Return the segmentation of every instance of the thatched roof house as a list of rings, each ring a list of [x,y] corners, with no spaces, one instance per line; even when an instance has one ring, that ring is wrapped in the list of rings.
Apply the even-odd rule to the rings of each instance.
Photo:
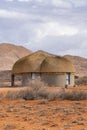
[[[19,75],[26,74],[24,75],[28,74],[30,79],[34,78],[33,79],[39,76],[40,76],[40,78],[45,82],[49,84],[47,85],[65,86],[67,83],[67,85],[71,84],[69,85],[74,85],[74,76],[75,70],[71,62],[67,59],[63,57],[50,54],[46,52],[42,51],[38,51],[36,52],[35,52],[29,55],[18,60],[14,65],[12,71],[12,85],[14,85],[13,80],[15,79],[13,79],[15,75],[17,75],[21,74]]]

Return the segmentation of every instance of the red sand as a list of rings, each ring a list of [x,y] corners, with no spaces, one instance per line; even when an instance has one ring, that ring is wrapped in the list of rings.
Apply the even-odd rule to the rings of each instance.
[[[87,100],[79,101],[44,101],[44,104],[42,100],[27,101],[21,100],[0,100],[0,130],[87,130]],[[2,88],[1,87],[0,92],[2,92],[6,95],[7,91],[13,91],[21,89],[25,89],[23,88]],[[70,88],[70,90],[74,89],[78,89],[87,91],[87,86],[80,86],[82,87]],[[54,87],[49,89],[59,89]]]

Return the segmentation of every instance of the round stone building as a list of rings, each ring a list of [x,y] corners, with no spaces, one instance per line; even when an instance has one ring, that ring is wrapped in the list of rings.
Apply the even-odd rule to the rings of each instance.
[[[14,82],[15,82],[14,80],[16,75],[20,75],[24,77],[23,80],[25,80],[27,85],[27,80],[33,80],[39,77],[40,77],[42,81],[46,83],[50,86],[62,86],[69,85],[73,86],[74,84],[74,80],[75,70],[73,64],[67,59],[63,57],[55,55],[42,51],[36,51],[38,52],[31,53],[31,54],[20,59],[13,65],[12,72],[12,76],[11,85],[14,86]]]

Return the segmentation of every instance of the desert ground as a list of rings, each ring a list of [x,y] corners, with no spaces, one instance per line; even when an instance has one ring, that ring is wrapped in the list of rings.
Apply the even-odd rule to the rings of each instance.
[[[36,100],[27,100],[27,101],[22,99],[18,100],[9,100],[4,98],[0,98],[0,130],[87,130],[87,100],[76,101],[64,100],[60,101],[56,100],[54,101],[50,101],[46,99]],[[26,89],[25,88],[18,88],[0,88],[0,93],[4,93],[4,97],[8,91],[15,91],[21,89]],[[87,86],[78,86],[74,88],[69,88],[71,92],[73,90],[71,89],[82,90],[87,91]],[[49,87],[46,89],[53,91],[59,88],[55,87]]]
[[[9,99],[5,98],[8,91],[14,92],[17,91],[22,90],[27,88],[25,87],[19,87],[11,88],[8,87],[11,81],[11,72],[13,64],[19,59],[24,56],[28,55],[33,52],[21,46],[18,46],[6,43],[2,43],[1,45],[0,43],[0,130],[87,130],[87,100],[74,101],[68,100],[51,100],[45,99],[33,100],[15,99],[17,100]],[[82,57],[75,56],[69,55],[64,56],[69,59],[73,63],[76,70],[76,74],[77,76],[81,76],[82,77],[78,79],[76,84],[79,85],[87,85],[87,59]],[[69,91],[78,90],[87,92],[87,86],[78,86],[76,87],[70,87],[65,91]],[[47,91],[58,91],[59,87],[46,87]],[[2,93],[3,95],[5,97],[2,97]]]

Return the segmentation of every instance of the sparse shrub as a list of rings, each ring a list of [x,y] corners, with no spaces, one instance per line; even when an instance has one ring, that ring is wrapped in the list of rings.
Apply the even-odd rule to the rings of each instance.
[[[60,89],[49,93],[48,95],[48,99],[51,100],[61,100],[63,95],[64,95],[65,91],[65,89]]]
[[[37,78],[33,80],[30,80],[29,86],[33,88],[32,89],[36,91],[40,90],[40,89],[45,87],[47,85],[39,78]]]
[[[40,90],[38,92],[38,98],[41,99],[48,99],[48,97],[49,93],[44,89]]]
[[[63,97],[61,98],[64,100],[83,100],[87,99],[87,92],[81,91],[80,90],[76,91],[75,90],[71,92],[68,92],[64,93]]]
[[[49,92],[45,89],[45,85],[40,79],[36,79],[36,81],[35,79],[33,83],[31,80],[30,85],[31,86],[26,88],[23,90],[11,92],[13,91],[11,91],[7,93],[6,98],[11,99],[23,99],[28,100],[41,99],[56,100],[83,100],[87,99],[87,92],[79,90],[78,91],[76,90],[71,91],[67,89],[63,88],[61,88],[57,90],[53,91],[49,91]]]
[[[29,100],[38,99],[43,98],[47,98],[48,94],[45,90],[45,86],[44,82],[41,81],[41,79],[36,79],[33,81],[31,81],[29,87],[30,85],[30,89],[25,90],[24,94],[25,92],[24,97],[24,99]]]
[[[51,100],[58,100],[59,98],[59,91],[52,91],[54,92],[50,92],[48,95],[48,99]]]
[[[57,91],[53,91],[52,93],[52,91],[48,92],[44,89],[40,90],[42,89],[39,90],[39,88],[37,92],[36,89],[31,89],[33,88],[30,89],[28,88],[23,90],[17,91],[13,91],[15,92],[10,91],[7,93],[6,98],[10,99],[14,99],[12,100],[17,99],[23,99],[27,100],[42,99],[57,100],[86,100],[87,98],[87,92],[81,91],[80,90],[76,91],[75,90],[73,91],[69,91],[65,90],[67,91],[61,89]]]
[[[34,92],[33,89],[28,89],[28,88],[24,90],[23,91],[23,99],[28,100],[34,100],[36,96],[35,90]],[[20,93],[22,93],[21,90]]]
[[[48,99],[51,100],[86,100],[87,98],[87,92],[81,91],[80,90],[76,91],[75,90],[71,91],[66,90],[66,91],[62,89],[60,89],[60,90],[52,92],[48,94]]]
[[[34,82],[31,81],[29,86],[31,87],[28,87],[23,90],[17,91],[13,91],[15,92],[10,91],[7,93],[6,98],[11,99],[19,99],[32,100],[42,98],[47,98],[47,93],[45,91],[45,85],[40,79],[36,79],[35,81],[34,79]]]
[[[8,91],[6,95],[6,98],[9,99],[13,100],[18,99],[23,99],[24,93],[23,91]]]
[[[79,78],[75,79],[75,84],[77,85],[81,85],[79,86],[83,85],[87,85],[87,76],[82,76],[84,77],[77,77]]]

